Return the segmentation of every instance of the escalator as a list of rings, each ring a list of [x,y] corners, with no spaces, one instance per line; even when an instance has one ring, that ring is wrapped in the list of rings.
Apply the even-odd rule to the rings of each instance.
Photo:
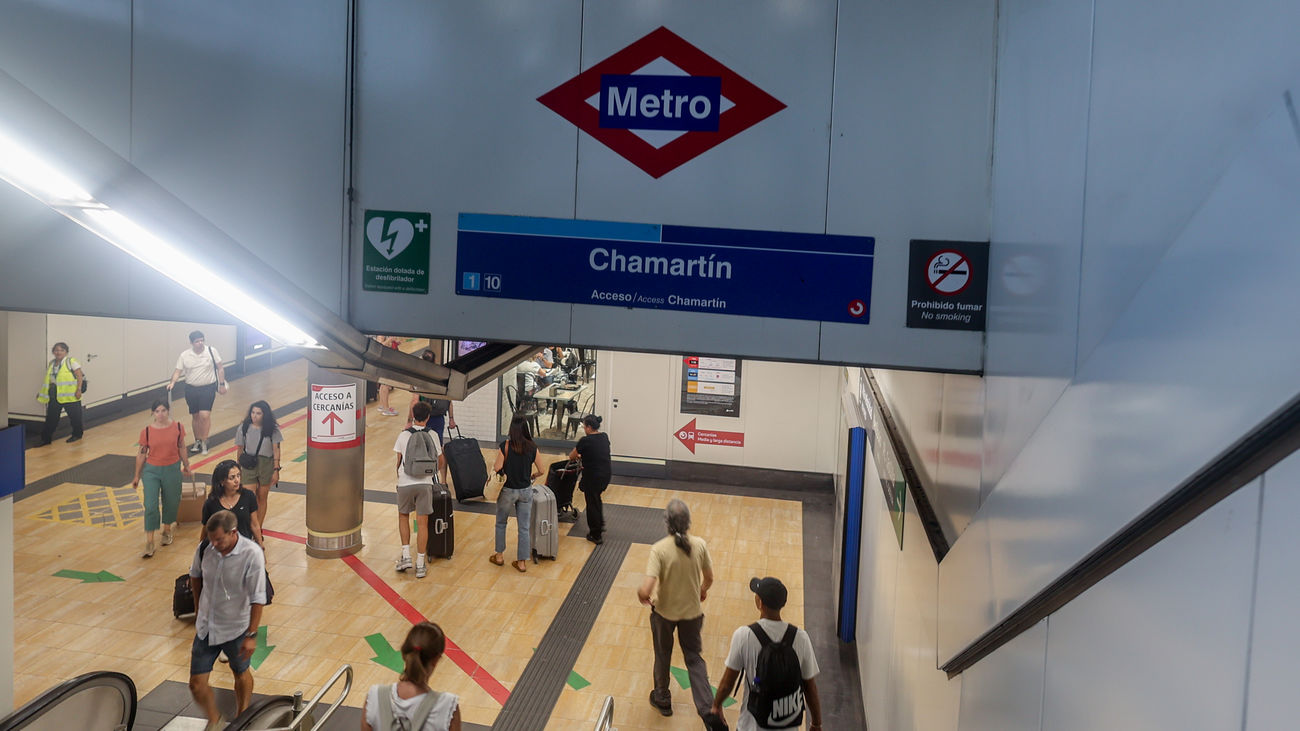
[[[0,731],[132,731],[137,711],[137,694],[135,684],[128,676],[115,672],[100,671],[85,674],[56,686],[30,701],[0,721]],[[339,668],[309,702],[304,704],[301,693],[263,698],[253,703],[226,726],[225,731],[320,731],[346,699],[352,686],[353,674],[351,666],[346,664]],[[319,707],[323,698],[341,679],[344,685],[336,700],[322,711]]]
[[[128,676],[115,672],[100,671],[88,673],[67,681],[47,691],[0,720],[0,731],[67,731],[72,728],[84,731],[130,731],[134,723],[137,707],[137,694],[135,684]]]

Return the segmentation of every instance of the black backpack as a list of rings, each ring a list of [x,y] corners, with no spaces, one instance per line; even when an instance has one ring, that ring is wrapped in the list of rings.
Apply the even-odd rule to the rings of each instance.
[[[757,622],[748,626],[761,644],[754,675],[750,682],[747,709],[760,726],[767,728],[797,728],[801,725],[805,706],[800,662],[793,645],[798,628],[790,624],[780,642],[773,642]]]

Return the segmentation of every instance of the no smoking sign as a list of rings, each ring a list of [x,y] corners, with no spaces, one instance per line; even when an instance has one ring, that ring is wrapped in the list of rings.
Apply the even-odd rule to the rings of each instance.
[[[988,242],[976,242],[912,240],[909,261],[908,303],[906,325],[910,328],[969,330],[984,330],[987,286]]]

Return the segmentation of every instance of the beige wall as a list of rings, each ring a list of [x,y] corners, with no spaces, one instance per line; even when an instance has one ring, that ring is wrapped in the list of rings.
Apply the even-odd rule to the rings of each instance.
[[[81,362],[90,385],[85,398],[88,406],[105,403],[164,383],[170,378],[177,356],[187,345],[189,332],[198,328],[204,332],[208,343],[214,346],[228,365],[236,356],[236,327],[227,325],[25,313],[9,313],[7,330],[10,347],[7,355],[10,414],[19,417],[42,417],[44,412],[36,400],[52,343],[63,341],[69,344],[71,355]]]

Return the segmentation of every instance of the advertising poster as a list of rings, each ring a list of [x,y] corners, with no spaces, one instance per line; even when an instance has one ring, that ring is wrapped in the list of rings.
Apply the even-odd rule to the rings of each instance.
[[[739,360],[688,355],[683,357],[681,405],[681,413],[731,417],[740,417],[740,390],[741,368]]]

